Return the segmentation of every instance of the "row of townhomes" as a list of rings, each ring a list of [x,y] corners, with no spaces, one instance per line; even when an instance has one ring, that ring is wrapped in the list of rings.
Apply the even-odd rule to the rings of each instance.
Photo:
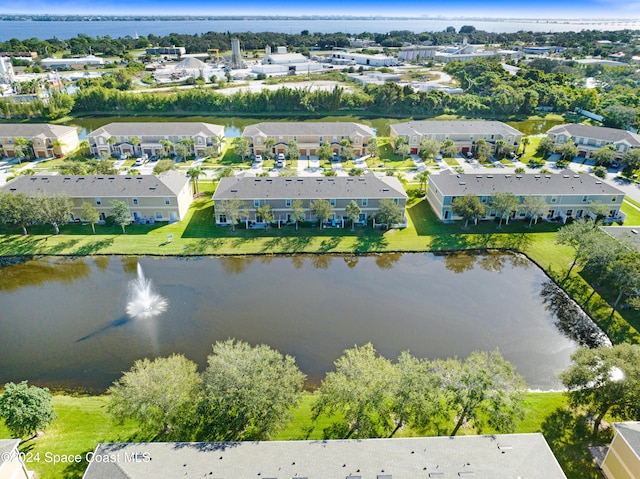
[[[453,141],[459,152],[464,155],[474,151],[474,147],[477,141],[482,139],[492,148],[492,152],[495,152],[497,140],[502,140],[510,147],[518,147],[523,135],[520,131],[504,123],[497,121],[412,121],[404,123],[390,124],[390,137],[392,142],[397,138],[403,138],[409,146],[411,154],[418,154],[422,140],[435,140],[441,143],[447,140]]]
[[[258,208],[265,205],[271,205],[275,221],[279,224],[289,224],[295,222],[293,207],[296,200],[301,200],[306,221],[316,221],[310,210],[312,200],[327,199],[333,208],[333,213],[329,221],[330,225],[343,227],[348,219],[346,207],[352,200],[362,209],[356,224],[366,225],[378,210],[382,199],[391,199],[405,212],[407,196],[398,178],[389,176],[377,177],[372,172],[359,177],[326,177],[222,178],[213,196],[214,203],[217,207],[222,202],[229,200],[241,200],[247,213],[243,219],[247,227],[263,226],[263,221],[258,214]],[[229,219],[220,207],[215,219],[218,225],[225,226],[231,224]]]
[[[183,142],[189,144],[192,151],[196,156],[204,156],[206,148],[213,148],[215,152],[219,152],[224,142],[224,127],[219,125],[193,122],[119,122],[106,125],[88,134],[88,139],[91,151],[95,156],[109,156],[113,154],[132,156],[144,155],[155,156],[165,151],[165,146],[175,154],[174,146]]]
[[[578,175],[568,170],[559,174],[453,174],[446,172],[431,175],[427,199],[439,218],[444,221],[453,220],[452,201],[457,197],[472,194],[489,206],[486,220],[496,216],[490,207],[492,195],[508,192],[520,197],[541,196],[549,206],[546,217],[552,219],[580,218],[589,214],[589,205],[596,202],[608,206],[610,218],[625,219],[620,207],[625,193],[589,175]],[[306,219],[311,220],[310,202],[315,199],[328,199],[335,210],[330,225],[344,226],[346,205],[354,199],[362,211],[357,223],[366,224],[378,209],[382,198],[391,198],[404,210],[407,196],[397,179],[369,174],[358,178],[333,177],[265,178],[227,178],[221,182],[214,196],[215,201],[241,198],[248,213],[244,220],[248,226],[261,225],[257,212],[259,206],[270,204],[279,224],[292,223],[292,201],[302,200]],[[186,177],[176,174],[157,177],[150,175],[126,175],[73,177],[52,174],[48,176],[18,177],[2,189],[34,195],[66,193],[75,201],[74,217],[78,218],[80,205],[86,201],[93,204],[107,217],[109,199],[121,199],[130,204],[133,218],[142,221],[176,221],[183,218],[191,198]],[[197,154],[203,154],[207,147],[221,148],[225,127],[204,123],[112,123],[96,130],[88,136],[94,154],[156,154],[161,148],[188,139]],[[375,132],[368,126],[356,123],[322,122],[267,122],[248,126],[242,134],[249,142],[252,154],[260,155],[269,147],[275,153],[284,153],[291,142],[295,140],[302,156],[314,156],[321,145],[328,142],[336,153],[344,140],[348,140],[357,156],[364,155],[369,142],[375,138]],[[415,155],[422,140],[453,141],[460,154],[471,152],[480,138],[495,149],[500,139],[502,145],[518,147],[523,133],[505,124],[495,121],[411,121],[391,125],[391,139],[403,137]],[[0,137],[5,155],[12,155],[18,137],[30,139],[38,156],[53,156],[78,146],[76,128],[47,125],[0,125]],[[620,154],[640,145],[639,135],[621,130],[583,125],[560,125],[549,130],[548,135],[559,145],[572,138],[584,157],[603,145],[613,144]],[[216,215],[216,224],[223,225],[230,223],[224,215]],[[525,216],[523,212],[514,212],[515,217]]]
[[[427,199],[439,219],[445,221],[459,219],[452,211],[452,203],[455,198],[467,195],[476,195],[487,208],[486,217],[481,219],[494,219],[497,213],[491,209],[491,197],[501,193],[512,193],[522,200],[528,196],[542,197],[548,205],[546,219],[560,219],[564,222],[570,218],[578,219],[592,215],[589,210],[590,205],[596,202],[609,208],[608,218],[624,221],[625,215],[620,209],[624,198],[624,192],[605,183],[594,175],[578,174],[568,169],[558,174],[518,174],[506,173],[484,174],[461,174],[443,173],[430,175]],[[524,218],[526,213],[519,211],[514,211],[511,216],[517,219]]]
[[[586,158],[590,158],[591,154],[598,149],[608,145],[613,145],[617,154],[616,156],[618,160],[622,159],[625,153],[632,149],[640,147],[640,135],[629,131],[611,128],[585,125],[583,124],[565,124],[553,127],[547,132],[549,137],[553,140],[556,145],[560,145],[572,140],[578,149],[578,156]]]
[[[172,171],[159,175],[89,175],[85,176],[47,175],[19,176],[7,183],[0,190],[15,193],[23,193],[29,197],[49,196],[66,193],[73,200],[72,220],[81,219],[82,203],[88,203],[96,208],[102,221],[111,214],[111,201],[116,200],[127,202],[134,222],[153,223],[159,221],[175,222],[184,218],[193,199],[189,178],[179,172]]]
[[[274,153],[284,153],[291,142],[295,141],[302,156],[315,156],[320,146],[326,143],[331,145],[332,149],[337,154],[340,150],[342,141],[348,140],[356,156],[363,156],[366,152],[367,145],[376,135],[371,127],[357,123],[333,122],[265,122],[246,127],[242,136],[248,140],[252,155],[263,154],[270,142]]]
[[[78,148],[79,144],[79,140],[76,128],[58,125],[46,124],[0,124],[0,148],[6,157],[16,157],[16,148],[21,148],[27,141],[32,149],[35,157],[40,158],[61,157]]]

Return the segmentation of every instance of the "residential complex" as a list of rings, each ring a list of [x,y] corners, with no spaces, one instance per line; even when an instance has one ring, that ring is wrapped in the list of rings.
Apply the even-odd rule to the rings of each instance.
[[[603,461],[601,465],[602,470],[607,479],[640,479],[640,422],[622,422],[620,423],[614,423],[615,435]]]
[[[321,199],[329,200],[334,212],[329,220],[332,226],[343,226],[348,219],[345,208],[353,199],[362,210],[356,223],[365,224],[379,209],[381,200],[385,198],[394,200],[404,213],[406,206],[407,195],[397,177],[376,177],[373,173],[358,177],[322,177],[222,178],[213,196],[215,207],[225,200],[240,199],[244,204],[244,209],[247,213],[243,220],[248,227],[263,223],[257,212],[258,208],[264,205],[271,205],[276,223],[283,224],[295,222],[293,206],[294,200],[302,200],[305,221],[316,221],[309,208],[312,200]],[[215,222],[219,225],[229,225],[231,221],[221,208],[216,214]]]
[[[23,142],[28,141],[36,158],[48,158],[56,156],[60,157],[78,148],[79,144],[77,128],[58,125],[46,124],[0,124],[0,147],[5,157],[15,157],[17,147],[25,146]]]
[[[371,127],[357,123],[331,122],[268,122],[251,125],[246,127],[242,136],[248,140],[252,154],[263,154],[266,148],[272,148],[274,153],[285,153],[288,145],[294,140],[297,144],[301,156],[307,156],[316,155],[319,147],[327,142],[335,153],[339,153],[342,140],[349,140],[355,156],[363,156],[366,152],[366,148],[370,140],[375,137],[375,133]],[[269,146],[268,138],[273,146]]]
[[[88,139],[92,154],[100,156],[104,155],[121,154],[135,156],[146,154],[150,156],[162,154],[167,149],[174,152],[175,145],[184,142],[190,145],[190,149],[197,156],[204,155],[207,148],[212,148],[216,151],[220,151],[224,138],[224,126],[206,123],[186,122],[118,122],[108,124],[90,133]]]
[[[72,219],[80,219],[82,215],[82,203],[88,203],[95,207],[103,222],[111,213],[111,201],[116,200],[123,201],[128,204],[134,222],[152,222],[163,221],[174,222],[183,219],[192,201],[191,187],[189,178],[177,172],[171,171],[158,176],[152,175],[101,175],[71,176],[60,175],[42,176],[38,175],[17,177],[6,184],[0,190],[15,193],[22,193],[31,197],[58,195],[65,194],[73,200]]]
[[[232,479],[260,478],[385,479],[448,478],[469,477],[479,479],[514,478],[539,479],[567,479],[541,433],[477,436],[431,437],[384,439],[238,442],[230,443],[161,443],[99,444],[85,473],[84,479],[122,478],[141,479],[156,477],[206,477]]]
[[[569,218],[582,218],[590,215],[590,204],[597,202],[609,208],[609,217],[624,220],[625,215],[620,210],[624,197],[624,192],[603,182],[599,178],[586,174],[576,174],[569,169],[559,174],[515,174],[507,173],[485,174],[460,174],[442,173],[430,175],[427,199],[439,219],[443,221],[461,219],[453,213],[452,203],[455,198],[467,195],[476,195],[487,208],[485,219],[492,219],[496,217],[496,212],[491,210],[491,198],[500,193],[511,193],[523,200],[527,196],[542,197],[548,205],[548,210],[545,216],[550,219],[561,218],[564,222]],[[524,218],[526,214],[522,212],[513,212],[519,218]]]
[[[586,158],[590,158],[595,151],[607,145],[613,145],[617,154],[617,159],[621,159],[628,150],[640,147],[640,135],[629,131],[605,127],[593,126],[582,124],[564,124],[550,128],[547,133],[557,146],[564,144],[570,140],[574,142],[578,149],[578,156]]]
[[[392,143],[397,137],[402,137],[409,146],[412,154],[417,154],[420,148],[420,144],[423,139],[430,140],[435,140],[441,143],[447,140],[453,141],[459,152],[465,154],[474,152],[477,141],[483,139],[491,148],[492,152],[495,152],[497,142],[502,139],[505,146],[511,148],[517,148],[521,141],[523,134],[516,129],[504,123],[497,121],[412,121],[404,123],[390,124],[390,136]]]

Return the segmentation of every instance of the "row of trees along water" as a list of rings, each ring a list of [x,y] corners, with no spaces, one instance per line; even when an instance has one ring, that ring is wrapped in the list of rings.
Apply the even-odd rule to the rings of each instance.
[[[346,350],[335,362],[335,370],[328,373],[315,393],[312,408],[313,425],[307,432],[308,438],[322,416],[324,438],[352,438],[393,437],[400,429],[408,427],[424,433],[456,435],[464,425],[481,433],[486,427],[501,433],[513,431],[524,414],[525,381],[498,352],[474,352],[467,359],[421,360],[404,351],[395,363],[379,355],[371,344]],[[300,404],[305,376],[296,366],[294,358],[262,345],[254,346],[232,339],[214,344],[206,369],[199,374],[197,364],[181,355],[140,360],[108,389],[109,411],[117,421],[136,420],[143,432],[156,440],[211,441],[266,440],[285,428],[292,418],[292,410]],[[606,413],[620,419],[637,418],[640,413],[640,345],[622,345],[592,349],[580,348],[572,356],[572,365],[559,376],[568,390],[569,402],[574,408],[594,414],[594,435]],[[43,428],[56,418],[48,391],[24,383],[8,383],[0,400],[0,415],[14,436],[23,437]]]

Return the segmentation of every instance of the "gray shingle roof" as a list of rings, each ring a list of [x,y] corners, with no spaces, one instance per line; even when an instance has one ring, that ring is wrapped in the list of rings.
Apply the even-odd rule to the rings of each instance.
[[[640,135],[624,130],[612,128],[586,125],[584,124],[566,124],[554,126],[546,133],[555,135],[562,134],[573,137],[590,138],[602,140],[607,142],[616,143],[623,141],[627,142],[633,146],[640,146]]]
[[[512,174],[506,173],[484,174],[454,174],[446,173],[434,174],[430,176],[430,180],[445,196],[482,195],[492,195],[498,193],[512,193],[516,195],[564,195],[568,194],[593,195],[601,194],[624,195],[622,191],[603,182],[599,178],[586,174],[577,174],[569,169],[557,174]]]
[[[136,197],[160,197],[175,196],[189,182],[189,178],[177,172],[169,172],[160,176],[150,175],[80,175],[20,176],[12,180],[0,189],[6,191],[25,194],[31,196],[60,194],[65,193],[72,197],[121,197],[125,196]]]
[[[0,468],[5,460],[3,459],[6,454],[10,453],[15,450],[20,442],[20,439],[0,439]]]
[[[523,135],[520,131],[504,123],[497,121],[487,121],[480,120],[476,121],[413,121],[402,123],[391,124],[390,128],[394,130],[400,136],[439,134],[455,134],[484,135],[497,134],[505,136],[510,135]]]
[[[618,423],[614,423],[615,430],[622,436],[629,445],[636,455],[640,458],[640,422],[622,422]]]
[[[233,443],[169,443],[101,444],[96,448],[96,456],[112,456],[118,459],[117,463],[103,464],[93,461],[88,468],[83,479],[111,479],[121,477],[132,479],[148,479],[162,477],[208,477],[219,479],[278,478],[343,479],[347,477],[409,479],[436,477],[454,478],[470,476],[476,479],[516,478],[537,479],[567,479],[541,433],[502,435],[350,440],[241,442]],[[139,457],[139,463],[131,459],[134,453],[148,455]]]
[[[243,137],[257,136],[261,135],[266,136],[276,136],[281,135],[285,136],[306,135],[335,136],[352,136],[358,134],[362,136],[375,136],[373,129],[366,125],[350,122],[319,122],[307,121],[305,122],[265,122],[247,126],[243,133]]]
[[[17,138],[21,137],[29,139],[41,135],[49,138],[60,137],[72,131],[77,131],[75,127],[70,127],[58,125],[46,124],[0,124],[0,137],[12,137]]]
[[[398,179],[394,177],[388,177],[378,178],[372,173],[357,177],[290,177],[256,178],[251,177],[241,178],[222,178],[213,196],[213,200],[230,199],[234,198],[246,200],[259,199],[300,199],[339,198],[355,199],[366,198],[406,198],[407,196]]]
[[[118,122],[111,123],[97,129],[87,136],[91,137],[103,135],[108,136],[194,136],[199,134],[203,134],[207,136],[219,136],[224,135],[224,127],[219,125],[197,122]]]

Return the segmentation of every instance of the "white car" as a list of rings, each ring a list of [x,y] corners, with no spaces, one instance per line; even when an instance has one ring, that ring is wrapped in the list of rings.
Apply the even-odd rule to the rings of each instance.
[[[263,161],[263,159],[262,155],[255,155],[255,162],[259,163]]]
[[[286,163],[285,159],[285,155],[283,153],[279,153],[277,157],[276,166],[278,168],[284,167]]]

